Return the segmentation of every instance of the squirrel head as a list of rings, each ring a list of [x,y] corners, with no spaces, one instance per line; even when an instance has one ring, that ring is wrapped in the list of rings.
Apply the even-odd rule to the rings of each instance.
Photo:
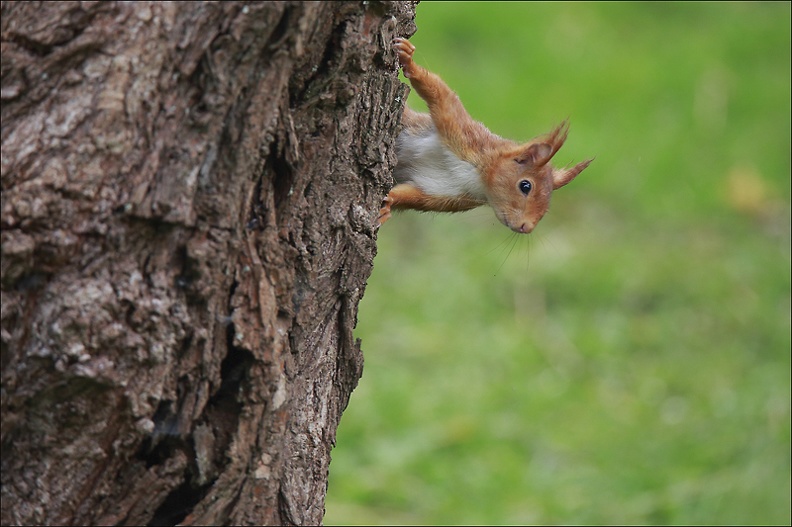
[[[548,210],[552,192],[570,182],[589,165],[592,160],[588,160],[571,167],[560,169],[552,167],[549,162],[566,140],[568,132],[568,123],[565,121],[547,136],[513,148],[501,153],[486,175],[489,192],[488,199],[498,218],[503,224],[518,233],[530,233]]]

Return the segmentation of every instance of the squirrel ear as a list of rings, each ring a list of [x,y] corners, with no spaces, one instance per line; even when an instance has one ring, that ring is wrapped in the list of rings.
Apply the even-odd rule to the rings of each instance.
[[[569,183],[593,161],[593,158],[580,163],[571,168],[565,169],[553,169],[553,186],[555,190]]]
[[[538,143],[533,143],[519,153],[515,158],[516,161],[521,164],[530,164],[534,166],[541,166],[547,163],[551,159],[553,152],[552,146],[547,143],[542,142]]]

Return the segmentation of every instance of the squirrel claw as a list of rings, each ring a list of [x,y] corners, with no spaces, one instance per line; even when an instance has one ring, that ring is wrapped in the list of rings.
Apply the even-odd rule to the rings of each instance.
[[[399,37],[393,39],[392,44],[393,48],[396,52],[399,60],[399,62],[403,69],[407,69],[412,63],[412,58],[416,47],[406,39]]]
[[[377,222],[377,228],[378,228],[384,224],[391,216],[391,212],[389,210],[387,211],[382,211],[381,209]]]
[[[384,223],[391,217],[391,205],[394,199],[387,195],[383,200],[383,205],[379,212],[377,223],[377,227],[381,226]]]

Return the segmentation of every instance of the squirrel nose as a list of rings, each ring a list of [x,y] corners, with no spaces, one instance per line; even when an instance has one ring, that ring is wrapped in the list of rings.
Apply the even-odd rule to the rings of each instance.
[[[527,233],[531,232],[532,229],[525,223],[522,223],[518,230],[521,233]]]

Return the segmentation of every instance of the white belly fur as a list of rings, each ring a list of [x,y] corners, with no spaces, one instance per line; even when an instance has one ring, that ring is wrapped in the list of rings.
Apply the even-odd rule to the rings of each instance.
[[[464,196],[486,201],[486,195],[481,176],[475,166],[468,162],[460,159],[443,143],[434,127],[417,136],[404,129],[397,138],[397,165],[394,170],[395,183],[410,183],[430,195],[455,197]]]

